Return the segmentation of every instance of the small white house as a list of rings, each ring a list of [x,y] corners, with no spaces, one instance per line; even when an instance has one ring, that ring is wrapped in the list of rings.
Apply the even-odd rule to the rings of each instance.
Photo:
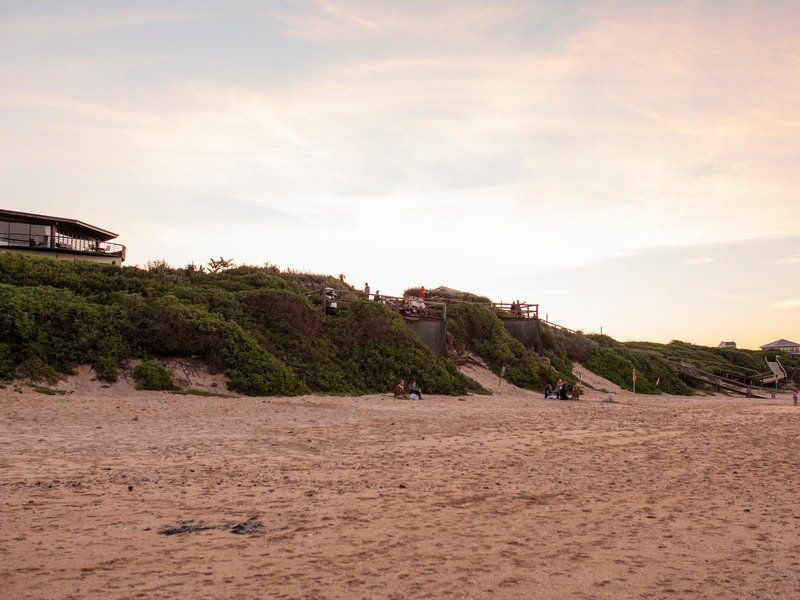
[[[771,350],[794,354],[800,354],[800,344],[784,339],[780,339],[769,344],[761,346],[761,350]]]
[[[733,348],[733,349],[737,348],[737,345],[735,341],[731,341],[727,342],[723,341],[719,343],[718,348]]]

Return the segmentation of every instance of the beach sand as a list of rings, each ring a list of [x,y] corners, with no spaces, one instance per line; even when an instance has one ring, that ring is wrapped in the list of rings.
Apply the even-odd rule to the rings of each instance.
[[[0,389],[0,595],[4,598],[148,597],[334,598],[709,597],[797,597],[800,592],[800,412],[785,395],[775,400],[749,400],[719,397],[646,397],[619,391],[613,404],[600,401],[609,394],[591,389],[579,402],[550,401],[504,384],[494,396],[428,397],[415,403],[387,397],[214,398],[138,392],[123,384],[107,388],[86,378],[67,384],[68,396],[46,396],[31,390]]]

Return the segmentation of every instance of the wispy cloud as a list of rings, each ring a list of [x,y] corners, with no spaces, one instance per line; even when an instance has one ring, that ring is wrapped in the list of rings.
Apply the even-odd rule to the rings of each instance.
[[[685,263],[692,266],[703,265],[709,264],[715,262],[715,259],[710,257],[704,256],[698,257],[693,257],[685,259]]]
[[[203,17],[202,11],[139,10],[133,11],[113,12],[109,11],[104,14],[87,13],[82,15],[53,13],[44,15],[21,16],[13,19],[7,18],[0,22],[0,35],[6,40],[25,37],[40,40],[51,38],[73,38],[97,33],[109,30],[148,26],[152,25],[193,20]]]
[[[800,254],[797,255],[790,256],[773,260],[772,259],[771,264],[780,265],[800,265]]]
[[[712,298],[727,300],[740,300],[751,299],[757,297],[757,294],[753,293],[729,292],[730,293],[718,292],[712,294]]]
[[[772,306],[781,309],[789,309],[800,308],[800,298],[791,299],[772,303]]]

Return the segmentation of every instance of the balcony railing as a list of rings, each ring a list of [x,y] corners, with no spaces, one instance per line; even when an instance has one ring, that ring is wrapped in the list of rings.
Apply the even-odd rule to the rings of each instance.
[[[0,234],[0,247],[28,248],[45,251],[63,251],[84,253],[124,258],[125,250],[125,245],[94,240],[76,238],[60,235],[53,237],[49,235],[26,235]]]
[[[519,303],[515,302],[511,303],[496,302],[492,305],[504,316],[508,316],[517,318],[538,319],[539,317],[539,304]]]

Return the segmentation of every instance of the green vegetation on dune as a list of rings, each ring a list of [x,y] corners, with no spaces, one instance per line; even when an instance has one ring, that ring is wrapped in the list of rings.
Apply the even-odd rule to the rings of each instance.
[[[588,369],[625,389],[631,390],[634,368],[637,373],[637,392],[645,394],[659,394],[663,392],[671,394],[691,394],[692,390],[679,376],[676,370],[662,358],[654,353],[644,351],[619,342],[607,336],[593,334],[588,336],[580,332],[572,332],[542,324],[541,329],[543,346],[547,355],[555,355],[557,360],[567,360],[581,363]]]
[[[307,294],[324,287],[351,289],[335,277],[278,270],[275,266],[233,268],[212,274],[190,267],[175,270],[162,263],[152,263],[149,269],[107,266],[83,262],[63,262],[7,253],[0,256],[0,378],[13,378],[19,366],[34,358],[61,374],[70,373],[78,363],[91,363],[101,378],[115,381],[121,361],[127,358],[178,357],[202,357],[212,372],[226,372],[231,390],[250,395],[293,395],[313,391],[341,394],[356,394],[389,391],[399,378],[414,379],[429,393],[462,394],[477,385],[459,373],[449,360],[437,357],[403,325],[401,318],[383,305],[366,302],[351,302],[334,317],[325,317],[319,306],[312,305]]]
[[[673,394],[690,395],[693,391],[680,377],[677,371],[661,357],[656,354],[633,348],[604,335],[593,335],[589,338],[597,344],[589,352],[585,364],[587,368],[603,376],[626,389],[632,389],[633,385],[632,375],[635,368],[637,375],[636,389],[638,393],[650,394],[658,394],[662,392]]]
[[[384,304],[359,300],[342,304],[336,316],[327,316],[313,300],[322,287],[353,291],[335,277],[281,270],[273,266],[244,266],[209,272],[190,265],[179,270],[157,261],[146,269],[44,259],[9,253],[0,255],[0,380],[16,378],[52,382],[82,363],[92,364],[100,380],[115,381],[125,358],[200,357],[212,372],[227,373],[231,391],[253,395],[295,395],[311,391],[338,394],[358,394],[389,391],[399,379],[416,380],[427,393],[458,394],[483,389],[458,371],[450,358],[437,358],[405,325],[401,317]],[[541,356],[513,338],[486,299],[447,288],[437,288],[447,303],[447,332],[455,350],[475,352],[494,371],[520,387],[539,390],[560,378],[574,383],[573,361],[629,390],[634,368],[638,373],[637,392],[687,394],[692,390],[677,372],[675,361],[686,363],[718,375],[744,378],[766,371],[765,352],[703,347],[685,343],[619,342],[606,336],[573,332],[541,324]],[[800,381],[800,357],[781,356],[789,375]]]
[[[50,287],[24,287],[0,283],[0,377],[13,377],[16,370],[32,361],[39,361],[61,373],[68,373],[79,363],[99,364],[106,362],[113,365],[128,352],[128,347],[120,332],[126,317],[119,307],[95,304],[69,291]],[[11,257],[15,255],[0,255],[0,260]]]
[[[560,370],[548,365],[530,349],[526,348],[509,334],[494,310],[486,304],[456,303],[448,306],[447,328],[457,350],[473,352],[482,358],[492,371],[499,374],[505,366],[505,378],[514,385],[533,390],[542,390],[549,383],[555,383],[558,378],[574,381],[571,364],[567,361],[559,362]]]
[[[728,348],[706,347],[679,341],[673,341],[667,344],[660,344],[649,342],[627,342],[629,347],[659,354],[669,359],[695,365],[707,371],[717,373],[721,375],[736,373],[743,376],[754,375],[765,372],[767,368],[764,357],[773,357],[775,352],[756,351]],[[791,364],[792,358],[786,354],[783,359]]]
[[[445,287],[438,287],[433,289],[427,290],[429,295],[429,299],[440,301],[458,301],[480,303],[484,303],[488,304],[492,301],[487,297]],[[411,296],[418,297],[420,292],[420,286],[408,288],[404,292],[404,296]]]
[[[132,370],[136,389],[144,390],[163,391],[169,391],[177,389],[171,376],[163,364],[156,361],[150,360],[142,363]]]
[[[376,382],[384,389],[394,385],[400,377],[408,381],[415,379],[422,388],[430,393],[461,394],[470,389],[477,389],[476,384],[458,372],[452,362],[435,358],[426,345],[404,326],[401,317],[384,305],[367,302],[356,302],[346,306],[339,317],[330,321],[329,336],[337,346],[344,369],[344,375],[354,389],[361,389]]]
[[[687,363],[710,373],[726,377],[743,378],[752,377],[767,370],[765,356],[773,357],[775,353],[726,348],[707,347],[676,341],[665,344],[646,342],[619,342],[607,336],[567,331],[542,324],[542,339],[546,355],[557,354],[569,360],[582,363],[588,369],[626,389],[631,390],[633,370],[637,372],[637,392],[648,394],[692,394],[692,388],[682,379],[675,366],[675,362]],[[800,359],[784,354],[780,356],[790,378],[800,376]]]

